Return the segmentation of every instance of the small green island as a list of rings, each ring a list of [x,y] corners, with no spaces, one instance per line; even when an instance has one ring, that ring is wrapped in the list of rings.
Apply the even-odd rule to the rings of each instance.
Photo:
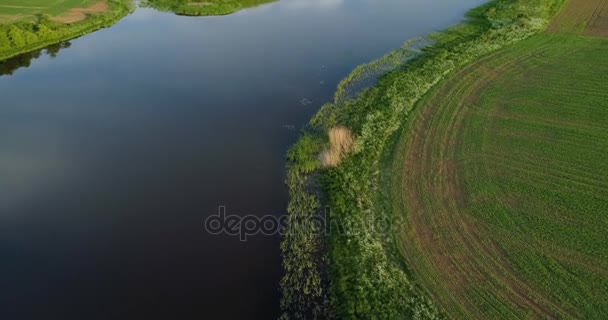
[[[231,14],[240,10],[247,8],[255,7],[264,4],[277,1],[275,0],[240,0],[236,1],[228,0],[146,0],[141,3],[142,6],[156,9],[160,11],[173,12],[179,15],[194,16],[203,16],[226,15]]]
[[[94,31],[114,24],[134,9],[133,1],[127,0],[70,0],[60,1],[30,0],[26,1],[18,0],[0,0],[0,61],[25,53],[37,50],[64,41],[75,38]]]

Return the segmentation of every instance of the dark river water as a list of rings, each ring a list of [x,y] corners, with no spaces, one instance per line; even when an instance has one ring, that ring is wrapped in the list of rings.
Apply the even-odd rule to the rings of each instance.
[[[297,139],[298,131],[324,102],[329,101],[339,80],[359,64],[377,58],[410,38],[442,29],[461,20],[465,11],[484,0],[285,0],[221,17],[186,17],[140,8],[114,26],[77,39],[54,54],[35,55],[30,66],[0,77],[0,319],[273,319],[279,315],[278,281],[282,275],[278,236],[255,236],[241,242],[238,237],[208,234],[203,227],[204,221],[224,204],[229,215],[281,215],[285,212],[287,197],[284,181],[284,152]]]

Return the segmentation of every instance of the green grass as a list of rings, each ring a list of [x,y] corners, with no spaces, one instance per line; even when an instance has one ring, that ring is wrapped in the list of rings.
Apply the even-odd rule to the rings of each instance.
[[[403,213],[408,223],[400,235],[402,252],[413,275],[440,307],[452,318],[550,317],[598,319],[608,313],[608,211],[608,86],[608,39],[557,35],[539,35],[496,53],[458,73],[437,88],[421,102],[409,128],[405,130],[392,162],[392,196],[395,212]]]
[[[36,50],[89,33],[104,27],[112,25],[133,10],[133,3],[129,0],[107,0],[102,3],[103,12],[87,12],[82,17],[77,14],[75,18],[69,15],[72,9],[85,9],[101,2],[97,0],[54,0],[50,1],[44,0],[0,0],[0,61],[28,52]]]
[[[278,0],[147,0],[142,3],[143,6],[150,7],[163,11],[173,12],[180,15],[201,16],[227,15],[246,8],[249,8],[276,1]]]
[[[45,14],[51,16],[58,16],[65,13],[74,8],[85,8],[99,2],[99,0],[65,0],[61,1],[37,0],[0,0],[0,23],[7,22],[11,22],[23,20],[30,21],[35,21],[38,15]]]

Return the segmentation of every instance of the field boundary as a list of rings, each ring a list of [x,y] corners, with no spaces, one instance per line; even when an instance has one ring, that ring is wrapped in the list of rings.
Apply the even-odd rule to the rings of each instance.
[[[73,8],[69,10],[63,14],[50,18],[54,21],[62,23],[72,23],[81,21],[87,18],[88,15],[93,14],[101,14],[106,12],[111,8],[106,0],[99,0],[99,1],[87,7],[79,8]]]
[[[608,37],[608,0],[568,0],[559,13],[547,28],[547,32],[551,34],[567,34],[584,35],[600,37]]]

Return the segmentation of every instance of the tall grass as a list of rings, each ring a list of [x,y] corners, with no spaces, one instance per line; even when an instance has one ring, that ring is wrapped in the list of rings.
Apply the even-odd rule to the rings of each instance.
[[[335,167],[339,165],[342,158],[346,157],[352,150],[354,141],[351,131],[347,128],[343,126],[340,126],[329,129],[328,133],[329,139],[329,146],[321,153],[320,158],[321,164],[325,167]]]

